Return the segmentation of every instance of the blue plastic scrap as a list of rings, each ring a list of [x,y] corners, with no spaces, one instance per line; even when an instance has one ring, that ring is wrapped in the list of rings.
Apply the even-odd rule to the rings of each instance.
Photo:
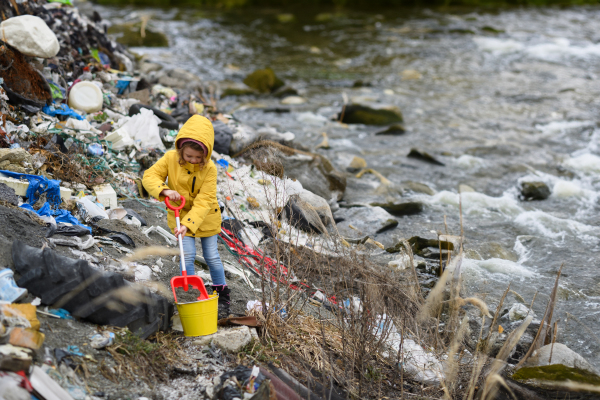
[[[228,169],[229,165],[229,163],[228,161],[224,159],[220,159],[215,163],[225,169]]]
[[[83,357],[84,355],[80,350],[78,346],[74,345],[69,345],[66,350],[72,355]]]
[[[30,204],[24,203],[20,207],[36,213],[41,216],[52,216],[57,223],[67,223],[84,227],[85,228],[92,232],[91,228],[81,223],[67,210],[61,209],[52,210],[49,203],[47,201],[39,210],[35,211]]]
[[[58,115],[62,115],[78,119],[79,120],[84,120],[85,118],[77,113],[66,104],[61,104],[59,105],[56,104],[49,106],[45,105],[42,109],[43,112],[48,115],[54,117]]]
[[[61,318],[62,319],[74,320],[74,319],[70,313],[66,310],[61,308],[62,309],[47,309],[47,312]]]
[[[129,86],[131,82],[130,80],[119,80],[116,85],[115,87],[118,89],[118,94],[121,95],[126,91]]]
[[[46,193],[47,200],[53,205],[57,206],[61,204],[60,189],[60,180],[52,180],[42,176],[18,173],[12,172],[13,171],[0,170],[0,173],[12,178],[21,179],[26,179],[30,182],[26,192],[26,196],[28,199],[28,203],[32,205],[36,203],[42,193]]]

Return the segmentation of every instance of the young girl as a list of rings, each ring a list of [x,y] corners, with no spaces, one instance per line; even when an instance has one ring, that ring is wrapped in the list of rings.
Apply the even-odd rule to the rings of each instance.
[[[188,275],[195,275],[194,261],[196,253],[195,238],[200,237],[204,257],[209,267],[213,285],[219,296],[219,314],[229,314],[230,291],[226,284],[223,266],[217,249],[217,236],[221,231],[221,215],[216,195],[217,169],[211,158],[214,142],[214,131],[211,122],[203,116],[193,115],[183,126],[175,139],[176,149],[169,151],[154,165],[145,172],[143,178],[143,185],[150,195],[162,201],[167,197],[173,202],[178,202],[185,197],[185,206],[180,212],[181,228],[177,229],[173,210],[168,211],[168,225],[177,237],[182,234],[185,264]]]

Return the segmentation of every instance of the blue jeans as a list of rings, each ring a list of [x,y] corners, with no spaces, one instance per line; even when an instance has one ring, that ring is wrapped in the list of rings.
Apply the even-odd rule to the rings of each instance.
[[[217,235],[201,238],[201,242],[204,259],[209,267],[211,277],[214,286],[226,285],[224,270],[218,251],[217,242]],[[195,275],[195,269],[194,264],[196,253],[195,238],[186,236],[183,239],[184,258],[186,269],[188,275]]]

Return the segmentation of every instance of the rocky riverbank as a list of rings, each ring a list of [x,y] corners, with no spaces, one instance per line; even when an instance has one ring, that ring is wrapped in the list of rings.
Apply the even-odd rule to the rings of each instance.
[[[550,297],[545,315],[534,315],[531,302],[509,288],[493,309],[482,298],[468,297],[460,287],[465,238],[421,229],[385,244],[374,237],[397,227],[402,216],[424,213],[423,203],[407,197],[411,192],[431,196],[436,192],[424,183],[408,181],[395,185],[357,156],[349,160],[344,171],[316,150],[329,147],[327,134],[315,149],[297,141],[294,133],[271,128],[253,129],[222,110],[221,102],[231,97],[279,98],[284,107],[300,106],[307,100],[269,68],[259,69],[235,82],[208,82],[181,68],[169,69],[147,57],[137,57],[113,38],[135,45],[164,39],[143,20],[124,27],[112,27],[87,5],[81,9],[55,2],[29,1],[1,6],[4,34],[2,69],[0,176],[0,258],[5,266],[5,285],[0,287],[2,324],[0,370],[9,371],[0,381],[4,398],[27,398],[19,370],[31,381],[36,398],[149,398],[156,399],[311,398],[463,398],[501,398],[511,391],[519,398],[543,398],[582,391],[581,398],[591,398],[599,378],[591,364],[558,342],[556,319],[552,317],[558,287],[547,289]],[[214,162],[218,165],[218,196],[224,219],[219,247],[232,293],[232,316],[252,318],[224,320],[215,335],[199,338],[185,337],[168,281],[179,272],[176,243],[168,230],[164,205],[148,198],[139,182],[143,172],[171,147],[179,126],[196,113],[212,119],[215,130]],[[342,104],[331,123],[343,127],[353,124],[379,126],[381,136],[404,134],[402,111],[395,106],[360,99]],[[436,156],[414,148],[408,156],[433,168],[445,165]],[[523,185],[523,197],[533,200],[548,194],[542,185]],[[207,284],[211,282],[202,257],[197,258],[197,271]],[[191,293],[179,293],[180,301],[194,301]],[[306,112],[304,122],[324,117]]]

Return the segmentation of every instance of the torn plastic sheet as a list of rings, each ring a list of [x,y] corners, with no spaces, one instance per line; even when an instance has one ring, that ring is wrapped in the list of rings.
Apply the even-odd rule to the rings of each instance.
[[[95,243],[94,238],[90,235],[82,239],[76,236],[67,238],[48,238],[47,240],[52,244],[65,246],[76,247],[80,250],[85,250],[91,248]]]
[[[18,173],[5,170],[0,170],[0,173],[6,176],[17,179],[26,179],[29,183],[26,193],[26,197],[28,198],[28,203],[32,205],[37,202],[41,194],[46,193],[47,199],[52,205],[57,206],[61,204],[60,187],[60,180],[56,180],[48,179],[42,176]]]
[[[177,240],[175,236],[163,228],[159,226],[152,226],[142,231],[148,238],[150,233],[155,232],[162,236],[166,240],[168,244],[172,245],[177,244]]]
[[[55,104],[51,106],[45,106],[41,109],[44,113],[50,116],[55,117],[58,115],[71,117],[80,120],[84,120],[85,118],[77,113],[66,104],[62,104],[58,105]]]
[[[90,233],[92,232],[91,228],[87,226],[80,223],[69,211],[61,209],[53,210],[51,209],[50,205],[47,201],[39,210],[35,211],[30,204],[25,203],[21,205],[21,207],[30,211],[34,212],[40,216],[49,216],[54,217],[56,223],[66,223],[79,226],[87,229]],[[56,233],[61,233],[61,231],[57,229]]]

